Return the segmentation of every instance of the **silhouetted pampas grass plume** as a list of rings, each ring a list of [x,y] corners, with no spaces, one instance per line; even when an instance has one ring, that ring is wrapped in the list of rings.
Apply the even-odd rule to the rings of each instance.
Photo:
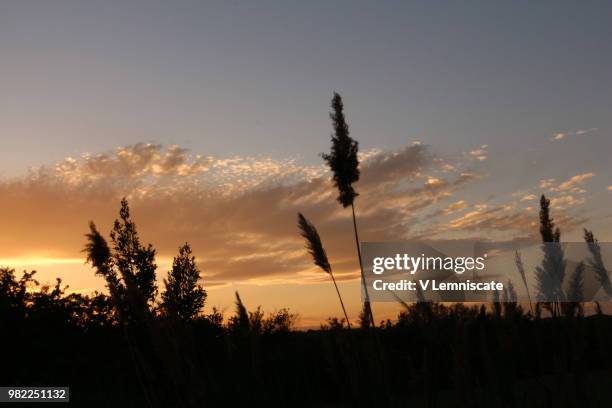
[[[370,322],[375,323],[370,304],[370,300],[365,278],[362,260],[357,226],[355,212],[354,201],[358,194],[353,188],[353,184],[359,180],[360,175],[358,155],[358,142],[351,138],[349,132],[349,128],[344,115],[344,107],[342,99],[338,93],[334,92],[331,104],[332,110],[330,117],[332,121],[334,132],[331,138],[332,146],[329,154],[322,154],[323,159],[326,161],[333,174],[333,181],[339,192],[337,199],[340,204],[345,208],[350,206],[352,211],[353,225],[362,281],[365,297],[364,311],[370,315]]]
[[[312,257],[315,264],[330,275],[338,295],[341,306],[347,322],[348,327],[351,328],[350,321],[343,302],[340,292],[333,274],[331,266],[317,230],[313,224],[309,221],[300,213],[298,213],[298,224],[301,236],[305,238],[308,251]]]
[[[584,262],[579,262],[576,267],[574,273],[571,275],[568,287],[568,292],[566,297],[567,301],[564,305],[566,316],[571,317],[583,314],[583,308],[582,303],[584,299],[584,272],[585,266]]]
[[[90,263],[96,270],[96,274],[104,277],[107,283],[107,287],[112,294],[119,284],[117,274],[112,268],[111,254],[110,249],[106,241],[98,231],[94,222],[89,223],[90,232],[86,234],[87,242],[83,250],[86,254],[86,261]]]
[[[542,239],[542,244],[543,257],[541,265],[536,268],[536,279],[538,295],[538,302],[546,299],[550,301],[542,302],[543,306],[549,309],[553,317],[559,316],[561,309],[561,305],[565,297],[563,286],[565,275],[566,262],[564,256],[563,249],[560,243],[561,231],[555,224],[550,214],[550,200],[542,195],[540,201],[540,232]]]
[[[235,332],[245,333],[249,332],[250,328],[250,320],[248,312],[238,292],[236,290],[235,295],[236,299],[235,303],[236,309],[236,315],[230,319],[230,325]]]
[[[599,243],[591,230],[584,229],[584,239],[591,254],[591,258],[588,262],[590,267],[594,269],[597,279],[608,296],[612,297],[612,284],[607,270],[604,264]]]
[[[534,313],[532,302],[529,290],[528,284],[524,267],[520,253],[517,251],[515,251],[515,264],[520,275],[523,283],[525,287],[529,302],[531,314],[533,315]]]

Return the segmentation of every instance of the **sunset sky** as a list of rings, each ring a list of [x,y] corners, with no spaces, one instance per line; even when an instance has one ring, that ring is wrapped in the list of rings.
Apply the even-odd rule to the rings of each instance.
[[[38,270],[41,283],[60,277],[75,291],[102,290],[103,282],[84,262],[83,249],[88,222],[93,219],[103,233],[109,232],[122,196],[127,196],[143,240],[157,247],[160,278],[164,276],[179,245],[188,240],[199,260],[209,297],[206,312],[214,305],[231,312],[234,291],[238,289],[248,308],[260,305],[268,312],[285,306],[301,315],[300,325],[310,326],[341,313],[329,278],[310,264],[296,227],[296,214],[300,210],[318,227],[354,319],[360,310],[358,270],[349,211],[340,207],[319,153],[329,150],[329,104],[333,90],[342,93],[353,138],[360,142],[363,176],[356,186],[358,220],[363,241],[480,237],[498,241],[537,238],[537,199],[542,192],[552,198],[553,214],[568,241],[580,240],[582,226],[592,229],[601,241],[612,241],[612,52],[612,2],[531,2],[336,2],[72,1],[25,1],[0,3],[0,221],[0,265]],[[375,304],[376,318],[392,317],[398,307],[392,304]]]

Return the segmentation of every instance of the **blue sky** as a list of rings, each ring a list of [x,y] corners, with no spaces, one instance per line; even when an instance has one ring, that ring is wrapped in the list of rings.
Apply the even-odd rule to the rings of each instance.
[[[176,144],[207,154],[301,156],[308,161],[327,148],[329,128],[326,111],[331,92],[338,89],[345,97],[354,134],[365,147],[397,148],[417,139],[449,151],[470,149],[485,143],[504,150],[520,146],[541,147],[552,133],[596,127],[608,132],[611,124],[612,54],[610,50],[612,5],[608,2],[485,2],[268,2],[42,1],[20,1],[0,4],[0,50],[3,62],[0,85],[5,95],[0,117],[4,129],[0,144],[3,173],[11,174],[26,167],[89,151],[103,151],[120,145],[146,141]]]

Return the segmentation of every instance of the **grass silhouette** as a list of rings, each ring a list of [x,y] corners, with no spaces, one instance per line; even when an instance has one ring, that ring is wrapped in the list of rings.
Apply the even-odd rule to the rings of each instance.
[[[361,319],[368,326],[375,323],[370,301],[369,292],[366,284],[357,225],[354,202],[358,194],[352,185],[359,180],[360,175],[358,155],[358,142],[350,137],[349,128],[344,115],[344,106],[342,98],[338,93],[334,92],[331,104],[332,110],[330,114],[334,131],[331,138],[332,146],[329,154],[322,154],[323,159],[325,160],[333,174],[333,181],[338,190],[337,201],[345,208],[351,206],[354,235],[365,298],[363,312],[366,317]]]
[[[351,328],[350,320],[347,313],[337,284],[330,264],[328,260],[326,252],[322,244],[319,234],[314,225],[307,220],[301,213],[298,213],[298,224],[300,229],[300,233],[305,239],[307,243],[307,248],[314,261],[315,265],[319,266],[322,270],[329,274],[332,279],[335,288],[349,329]]]

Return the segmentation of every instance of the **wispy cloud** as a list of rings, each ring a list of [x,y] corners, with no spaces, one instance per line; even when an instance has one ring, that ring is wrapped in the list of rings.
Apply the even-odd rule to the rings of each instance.
[[[479,161],[483,161],[487,159],[488,158],[487,153],[488,145],[485,144],[480,146],[480,148],[475,149],[469,152],[468,155],[471,158]]]
[[[474,230],[482,230],[490,228],[502,228],[506,230],[514,230],[519,226],[528,232],[534,226],[536,221],[532,217],[525,213],[517,212],[513,208],[502,206],[490,207],[483,205],[476,209],[450,221],[449,226],[451,229]]]
[[[585,198],[581,196],[579,197],[569,194],[563,195],[556,197],[551,198],[551,204],[554,208],[563,210],[571,208],[584,203],[585,202]]]
[[[555,178],[542,179],[539,183],[539,188],[544,191],[551,200],[551,204],[555,209],[562,210],[568,210],[585,203],[587,199],[586,195],[587,191],[584,187],[584,183],[595,176],[595,172],[586,172],[577,174],[563,181],[559,182]],[[522,198],[521,201],[530,201],[537,198],[533,193]]]
[[[467,208],[468,206],[467,202],[463,200],[459,200],[452,203],[443,209],[438,213],[436,214],[445,215],[449,215],[458,212]]]
[[[522,210],[511,204],[492,206],[483,204],[474,207],[474,209],[448,222],[438,226],[438,232],[442,237],[445,233],[460,231],[465,234],[471,232],[489,235],[491,239],[505,240],[509,239],[536,240],[538,227],[538,209],[531,207]],[[558,211],[564,208],[555,207],[557,222],[569,230],[585,222],[585,217],[575,217],[565,212]]]
[[[595,176],[594,172],[587,172],[589,173],[584,173],[576,175],[567,180],[560,184],[557,188],[558,190],[563,191],[570,190],[581,184],[585,181]]]
[[[538,197],[534,194],[529,194],[521,197],[520,201],[532,201],[537,199]]]
[[[581,136],[586,134],[595,132],[599,130],[599,128],[590,128],[586,129],[581,129],[574,131],[559,132],[554,134],[550,139],[552,141],[560,141],[567,138],[567,137],[576,136]]]
[[[580,187],[583,183],[591,178],[595,177],[595,173],[591,172],[586,172],[575,175],[566,180],[562,182],[557,183],[556,179],[552,178],[540,180],[539,185],[540,188],[553,192],[561,192],[584,193],[587,191]]]
[[[539,188],[542,189],[549,189],[554,186],[556,179],[552,178],[550,178],[546,179],[540,180],[539,184]]]

